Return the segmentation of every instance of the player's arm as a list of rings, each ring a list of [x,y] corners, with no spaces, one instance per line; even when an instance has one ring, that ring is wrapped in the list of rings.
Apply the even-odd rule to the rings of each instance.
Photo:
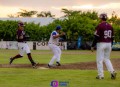
[[[94,39],[92,44],[91,47],[95,47],[98,39],[99,39],[99,37],[95,35],[94,34]]]
[[[95,46],[96,46],[97,43],[99,39],[100,35],[99,25],[95,28],[96,30],[94,34],[94,38],[91,46],[91,51],[93,51]]]
[[[91,50],[93,53],[94,48],[96,45],[99,38],[98,36],[94,35],[94,39],[91,46]]]
[[[113,35],[111,38],[111,47],[113,45],[114,37]]]
[[[59,35],[53,35],[53,37],[54,39],[60,37],[60,33]]]
[[[22,32],[17,32],[17,34],[16,38],[19,39],[23,39],[23,37]]]
[[[113,46],[114,36],[114,31],[112,27],[112,34],[111,41],[112,39],[111,43]]]
[[[60,33],[62,34],[56,35],[57,34],[53,32],[53,34],[52,34],[54,39],[62,36],[66,34],[64,32]]]

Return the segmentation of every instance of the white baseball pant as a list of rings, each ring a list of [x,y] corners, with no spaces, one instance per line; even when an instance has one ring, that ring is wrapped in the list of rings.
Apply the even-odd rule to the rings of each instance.
[[[97,56],[96,54],[97,57],[97,61],[96,59],[97,63],[98,75],[102,77],[104,77],[103,68],[103,63],[104,61],[106,66],[108,70],[108,71],[112,73],[114,70],[111,62],[110,59],[111,47],[111,43],[104,43],[100,42],[102,43],[97,43]]]
[[[27,43],[22,42],[18,42],[19,53],[22,57],[26,51],[26,54],[31,53],[30,50],[30,49]]]
[[[61,49],[59,48],[60,47],[54,44],[48,44],[49,47],[52,51],[54,55],[53,56],[49,63],[49,65],[53,65],[54,61],[57,60],[55,61],[60,62],[61,53]]]

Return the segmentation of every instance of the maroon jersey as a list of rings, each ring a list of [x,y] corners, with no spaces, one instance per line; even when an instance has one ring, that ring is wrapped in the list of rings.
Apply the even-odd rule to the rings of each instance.
[[[99,37],[100,38],[96,41],[99,42],[104,42],[109,43],[107,42],[112,42],[112,39],[114,34],[112,26],[106,22],[103,22],[99,24],[96,28],[95,35]]]
[[[17,41],[20,42],[24,42],[25,40],[25,34],[24,30],[19,30],[18,28],[17,33]],[[22,38],[19,37],[24,37]]]

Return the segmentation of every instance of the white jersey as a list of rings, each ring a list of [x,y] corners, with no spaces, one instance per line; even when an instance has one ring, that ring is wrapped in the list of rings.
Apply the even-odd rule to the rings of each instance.
[[[54,39],[53,36],[59,35],[60,34],[55,31],[53,31],[50,36],[49,42],[48,43],[52,44],[56,44],[56,46],[59,42],[59,37]]]

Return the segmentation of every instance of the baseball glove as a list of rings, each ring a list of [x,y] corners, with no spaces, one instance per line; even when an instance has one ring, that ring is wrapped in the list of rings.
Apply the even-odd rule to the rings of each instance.
[[[67,39],[66,35],[64,35],[60,37],[60,41],[66,41]]]

